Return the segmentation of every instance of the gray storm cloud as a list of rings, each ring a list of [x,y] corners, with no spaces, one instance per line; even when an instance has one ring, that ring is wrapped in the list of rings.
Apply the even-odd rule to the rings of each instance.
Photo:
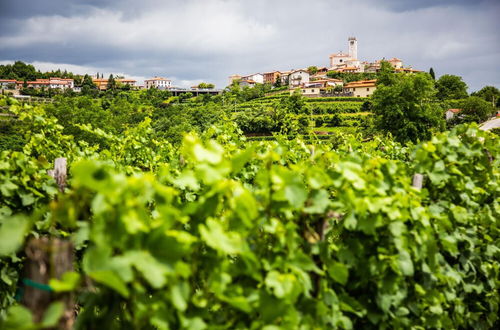
[[[128,0],[84,1],[45,1],[7,0],[0,3],[0,60],[7,61],[19,60],[42,63],[46,66],[66,64],[106,72],[122,72],[135,77],[162,75],[173,77],[188,84],[193,81],[211,81],[222,87],[231,73],[250,73],[276,69],[281,70],[327,64],[329,54],[346,48],[347,36],[354,35],[358,38],[360,59],[368,61],[392,56],[402,58],[405,64],[424,71],[433,67],[438,74],[450,73],[463,76],[472,91],[487,85],[500,85],[499,71],[500,39],[498,35],[500,7],[499,1],[464,1],[426,0],[417,2],[408,0],[356,1],[312,1],[278,0],[274,1],[212,0],[162,1],[146,0],[141,2]]]

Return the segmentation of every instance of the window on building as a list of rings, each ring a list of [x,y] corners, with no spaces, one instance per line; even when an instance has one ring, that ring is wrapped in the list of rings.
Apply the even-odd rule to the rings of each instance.
[[[371,89],[367,88],[367,92],[368,91]]]

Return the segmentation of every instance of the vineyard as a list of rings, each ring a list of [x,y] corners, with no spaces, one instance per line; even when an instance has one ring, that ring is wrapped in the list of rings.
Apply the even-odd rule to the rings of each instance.
[[[366,140],[355,134],[342,134],[320,139],[275,134],[272,140],[249,141],[230,118],[200,134],[186,133],[178,146],[154,135],[149,117],[118,135],[90,125],[79,125],[79,129],[101,142],[95,144],[75,140],[56,119],[46,114],[43,108],[13,105],[8,110],[30,128],[22,151],[3,150],[0,155],[0,329],[72,328],[79,329],[265,329],[464,328],[487,329],[499,327],[500,280],[499,183],[500,144],[496,135],[478,130],[477,125],[461,125],[418,144],[401,145],[388,138],[374,137]],[[316,99],[305,102],[318,127],[336,120],[357,126],[368,116],[360,100],[337,101]],[[46,281],[42,283],[29,276],[36,258],[34,244],[66,246],[70,261],[63,275],[57,268],[58,249],[49,249],[43,266]],[[64,184],[47,173],[61,156],[67,160],[67,179]],[[237,112],[253,107],[272,107],[279,94],[237,105]],[[44,304],[33,306],[27,297],[43,297]]]
[[[293,117],[299,122],[303,122],[303,126],[310,126],[315,133],[326,135],[336,133],[355,133],[360,129],[368,126],[370,119],[370,101],[365,98],[351,97],[320,97],[316,98],[304,98],[302,107]],[[282,127],[273,126],[271,122],[283,122],[287,119],[276,119],[281,116],[277,114],[282,104],[287,102],[291,93],[287,92],[260,98],[234,105],[231,109],[233,116],[245,133],[260,133],[265,136],[251,137],[252,140],[270,140],[269,132],[278,131],[284,131]]]

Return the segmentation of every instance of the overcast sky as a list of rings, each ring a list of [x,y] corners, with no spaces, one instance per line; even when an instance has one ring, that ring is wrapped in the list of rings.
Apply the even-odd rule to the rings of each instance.
[[[0,64],[20,60],[31,63],[42,70],[60,68],[79,73],[115,73],[142,79],[153,76],[162,76],[172,79],[175,86],[187,86],[201,81],[214,82],[219,88],[226,85],[228,76],[234,73],[247,74],[266,71],[328,65],[328,55],[339,50],[347,51],[347,38],[354,35],[358,40],[358,59],[368,61],[396,57],[402,59],[405,66],[427,71],[432,66],[438,76],[446,73],[461,75],[469,86],[469,91],[475,91],[486,85],[500,86],[500,0],[281,0],[18,0],[0,0]]]

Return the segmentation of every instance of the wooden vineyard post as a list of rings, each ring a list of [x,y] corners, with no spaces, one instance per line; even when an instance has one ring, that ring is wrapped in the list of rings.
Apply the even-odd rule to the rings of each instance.
[[[423,186],[423,175],[418,173],[415,173],[413,177],[412,186],[420,190]]]
[[[54,169],[52,170],[48,170],[48,175],[52,176],[55,179],[60,191],[63,192],[66,186],[67,172],[67,162],[66,158],[56,158],[54,165]]]
[[[74,260],[74,250],[71,241],[58,238],[41,237],[39,238],[31,238],[27,244],[25,251],[26,253],[26,259],[24,269],[24,277],[22,281],[24,285],[24,291],[22,302],[32,313],[35,322],[40,322],[44,314],[51,303],[58,301],[64,303],[64,312],[56,328],[59,329],[72,329],[75,321],[75,307],[73,293],[55,293],[48,284],[50,279],[55,278],[60,280],[64,273],[74,270],[73,266]],[[67,172],[66,167],[66,158],[56,158],[53,170],[49,170],[48,174],[53,177],[56,181],[60,191],[64,192],[66,185]]]
[[[73,295],[70,293],[62,293],[58,294],[54,293],[48,284],[51,278],[55,278],[60,279],[64,273],[73,270],[74,254],[71,242],[56,238],[40,237],[42,238],[32,238],[28,243],[25,251],[27,259],[25,264],[23,281],[24,287],[24,293],[22,301],[25,306],[31,310],[35,322],[40,322],[45,312],[52,302],[59,301],[63,303],[65,307],[63,314],[59,322],[58,329],[72,329],[74,322],[74,310]]]

